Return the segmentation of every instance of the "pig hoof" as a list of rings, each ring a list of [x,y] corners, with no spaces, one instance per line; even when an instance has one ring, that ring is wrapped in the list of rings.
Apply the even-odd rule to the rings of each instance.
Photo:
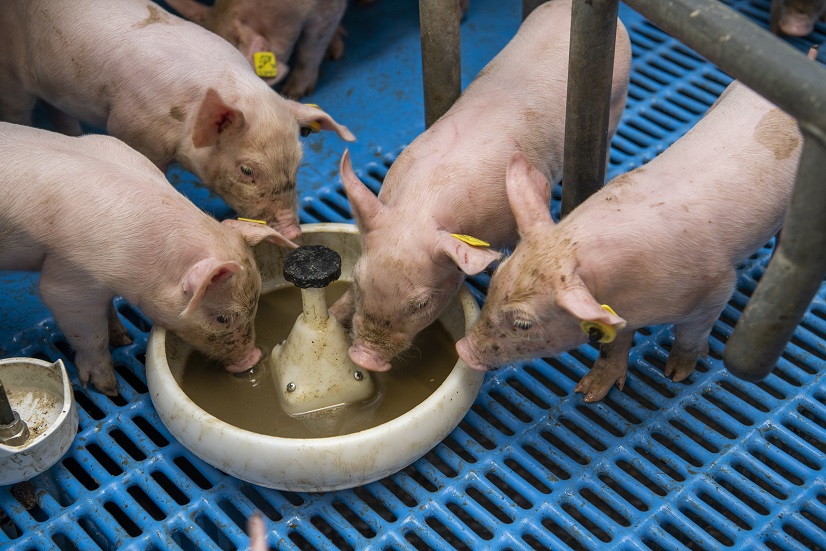
[[[611,388],[611,384],[606,385],[602,382],[598,382],[594,380],[590,379],[589,380],[586,375],[574,389],[575,393],[586,394],[584,401],[588,403],[596,402],[602,400]]]
[[[693,355],[688,359],[681,358],[679,355],[676,355],[672,352],[667,362],[664,370],[664,374],[667,378],[671,378],[675,382],[679,382],[685,380],[694,370],[697,360],[697,356]]]
[[[675,382],[680,382],[684,380],[689,377],[694,370],[693,366],[688,367],[686,366],[678,366],[673,369],[673,375],[672,380]]]
[[[96,389],[105,395],[114,397],[119,395],[116,378],[112,369],[109,373],[101,374],[93,374],[91,377],[91,381]]]
[[[618,375],[599,369],[595,367],[586,375],[581,380],[574,389],[575,393],[586,394],[584,401],[590,403],[596,402],[602,400],[608,393],[615,383],[621,392],[623,388],[626,380],[626,373],[624,372]]]

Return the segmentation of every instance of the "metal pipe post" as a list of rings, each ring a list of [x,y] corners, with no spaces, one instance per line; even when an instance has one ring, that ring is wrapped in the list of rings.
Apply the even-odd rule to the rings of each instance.
[[[658,26],[767,99],[800,121],[801,126],[819,128],[826,136],[826,69],[820,64],[814,63],[789,45],[717,0],[625,0],[627,4]]]
[[[10,403],[7,397],[2,381],[0,381],[0,425],[11,425],[15,420],[15,416]]]
[[[532,11],[547,0],[522,0],[522,20],[524,21]]]
[[[429,127],[451,107],[461,93],[460,16],[459,0],[419,0],[420,29],[421,35],[425,121],[426,127]]]
[[[562,196],[562,216],[566,215],[604,185],[606,171],[610,106],[618,9],[619,0],[573,0],[572,9],[563,166],[564,170]]]
[[[826,190],[823,186],[823,176],[826,172],[826,143],[817,137],[804,132],[804,142],[798,174],[783,232],[783,237],[767,269],[738,322],[724,352],[724,362],[729,371],[741,378],[753,381],[765,378],[775,366],[826,274],[826,227],[823,218],[826,207]]]

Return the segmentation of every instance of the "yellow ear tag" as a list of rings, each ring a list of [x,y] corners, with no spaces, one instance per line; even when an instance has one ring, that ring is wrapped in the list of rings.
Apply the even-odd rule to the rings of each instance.
[[[312,122],[306,123],[312,133],[316,133],[320,132],[321,128],[320,122]],[[321,108],[316,104],[308,103],[304,105],[310,106],[320,110]],[[303,131],[301,135],[307,135]]]
[[[278,73],[277,66],[276,57],[273,52],[254,52],[253,54],[254,70],[259,77],[266,78],[276,77]]]
[[[261,220],[240,217],[236,220],[241,221],[255,223],[263,225],[266,225],[266,222]]]
[[[582,330],[589,338],[593,342],[598,342],[604,344],[612,342],[616,337],[616,330],[613,326],[604,324],[596,321],[583,321],[579,324]],[[613,315],[617,315],[610,306],[604,304],[600,306]]]
[[[468,235],[462,234],[457,234],[453,233],[452,236],[472,246],[479,247],[490,247],[490,244],[482,240]]]

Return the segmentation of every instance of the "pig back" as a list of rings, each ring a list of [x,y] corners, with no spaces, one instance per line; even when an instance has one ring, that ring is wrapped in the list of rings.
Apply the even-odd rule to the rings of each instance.
[[[17,246],[31,250],[33,254],[26,258],[5,254],[7,269],[37,269],[48,254],[63,263],[66,268],[95,274],[96,279],[112,282],[134,277],[135,265],[144,265],[165,254],[180,260],[184,254],[178,236],[208,235],[210,222],[218,225],[173,188],[158,170],[137,161],[133,166],[118,160],[106,160],[106,153],[117,153],[117,146],[99,153],[99,144],[90,143],[84,138],[71,138],[41,130],[0,122],[0,192],[3,196],[0,212],[0,224],[6,231],[0,243],[0,258],[12,239]],[[149,270],[142,275],[148,282],[155,275]],[[123,150],[132,151],[122,143]]]
[[[790,200],[802,147],[802,137],[795,119],[741,83],[735,81],[726,90],[719,100],[687,136],[669,148],[663,162],[667,170],[680,170],[684,167],[689,178],[684,179],[684,186],[713,211],[713,216],[723,224],[731,219],[731,232],[743,236],[745,249],[759,247],[775,233],[781,224]],[[734,212],[741,212],[750,219],[755,235],[736,226],[737,222],[730,215]]]
[[[446,114],[408,146],[390,170],[383,184],[380,199],[389,206],[415,204],[422,216],[435,214],[443,226],[462,229],[497,246],[512,246],[517,238],[516,224],[508,204],[505,188],[505,168],[515,152],[523,151],[534,166],[545,175],[553,186],[562,179],[571,1],[558,0],[545,4],[534,10],[505,48],[487,64]],[[621,21],[617,29],[610,135],[614,133],[624,106],[630,69],[630,42]]]
[[[683,137],[646,165],[616,179],[583,205],[589,221],[612,219],[610,233],[625,235],[645,225],[645,247],[684,263],[686,251],[696,251],[732,266],[737,265],[768,241],[782,225],[793,187],[803,139],[794,119],[739,82],[734,82],[702,119]]]
[[[194,89],[192,75],[221,75],[228,80],[236,70],[250,70],[242,55],[226,41],[199,26],[172,15],[156,4],[143,0],[121,0],[114,2],[103,0],[68,1],[36,0],[9,0],[3,6],[0,27],[16,26],[14,59],[5,61],[27,69],[17,75],[25,89],[71,115],[104,130],[111,112],[119,104],[128,106],[136,119],[160,109],[168,114],[167,97],[184,98],[191,103],[201,99],[203,85]]]

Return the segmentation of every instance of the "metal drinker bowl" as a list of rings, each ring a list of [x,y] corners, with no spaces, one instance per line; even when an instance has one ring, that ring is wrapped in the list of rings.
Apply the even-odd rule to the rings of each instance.
[[[0,360],[0,391],[7,397],[7,401],[0,397],[0,469],[0,485],[14,484],[31,478],[50,468],[66,453],[75,438],[78,428],[78,416],[71,385],[65,368],[61,359],[54,363],[32,358],[9,358]],[[6,417],[13,418],[8,424]]]
[[[291,491],[329,491],[362,485],[383,478],[407,466],[430,450],[457,426],[475,399],[485,375],[469,368],[460,359],[436,391],[419,404],[400,416],[376,427],[342,436],[299,439],[268,436],[235,427],[209,414],[188,398],[179,385],[185,364],[192,348],[175,335],[156,325],[150,336],[147,353],[147,381],[151,397],[160,418],[171,433],[190,451],[211,465],[240,479],[262,486]],[[359,234],[354,225],[325,223],[304,225],[299,243],[303,245],[325,245],[342,256],[341,280],[351,281],[353,268],[360,250]],[[464,286],[439,319],[454,340],[461,338],[478,317],[479,309],[470,292]],[[268,244],[256,247],[256,257],[262,276],[264,293],[289,285],[283,275],[284,256],[289,252]]]

